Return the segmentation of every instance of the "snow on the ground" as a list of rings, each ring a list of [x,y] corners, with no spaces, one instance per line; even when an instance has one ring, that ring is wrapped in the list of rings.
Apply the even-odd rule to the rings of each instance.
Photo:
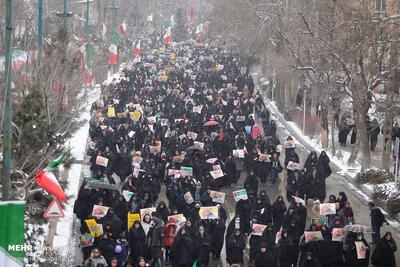
[[[53,242],[53,247],[59,251],[65,256],[68,256],[69,245],[69,240],[71,237],[71,232],[73,225],[73,207],[79,190],[81,169],[82,169],[82,164],[71,164],[68,176],[68,184],[65,193],[69,198],[63,211],[66,216],[58,221],[56,233]],[[88,137],[91,104],[100,97],[100,85],[97,85],[93,88],[89,89],[88,95],[84,105],[85,106],[84,110],[78,120],[80,122],[86,122],[75,132],[67,143],[69,143],[72,148],[71,155],[77,160],[83,160],[86,150],[86,145]]]

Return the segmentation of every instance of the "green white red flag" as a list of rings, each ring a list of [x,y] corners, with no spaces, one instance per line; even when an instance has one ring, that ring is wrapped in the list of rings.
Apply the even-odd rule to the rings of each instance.
[[[112,35],[111,40],[111,42],[109,50],[109,57],[108,64],[111,65],[116,65],[118,61],[117,43],[117,34],[115,31]]]

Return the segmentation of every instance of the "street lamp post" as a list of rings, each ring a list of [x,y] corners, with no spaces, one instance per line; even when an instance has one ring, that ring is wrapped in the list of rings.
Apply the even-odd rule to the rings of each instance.
[[[63,19],[64,27],[66,27],[67,21],[66,19],[67,15],[67,0],[64,0],[64,4]]]
[[[304,89],[303,100],[303,134],[305,134],[305,130],[306,116],[306,99],[307,91],[308,90]]]
[[[39,0],[38,6],[39,4],[38,11],[38,64],[39,68],[40,68],[42,56],[42,21],[43,13],[42,15],[43,8],[42,10],[43,0]]]
[[[12,0],[6,0],[6,22],[5,29],[6,33],[5,54],[5,90],[6,88],[5,102],[3,116],[3,164],[1,172],[2,172],[2,200],[7,202],[10,198],[10,172],[11,150],[11,130],[12,94],[12,90],[11,86],[12,80],[12,30],[13,32],[12,23]]]
[[[89,32],[89,0],[87,0],[86,7],[87,5],[86,18],[86,38],[88,42]]]

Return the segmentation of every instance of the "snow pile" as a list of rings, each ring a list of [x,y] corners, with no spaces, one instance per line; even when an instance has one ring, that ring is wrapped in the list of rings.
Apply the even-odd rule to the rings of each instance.
[[[393,181],[394,179],[394,175],[384,170],[374,169],[368,169],[368,170],[361,172],[356,175],[355,180],[358,184],[374,184],[374,185],[387,183]]]

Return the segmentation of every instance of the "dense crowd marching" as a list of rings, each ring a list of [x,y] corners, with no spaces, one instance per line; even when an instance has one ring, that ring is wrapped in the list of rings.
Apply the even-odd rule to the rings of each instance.
[[[200,43],[193,40],[187,42],[153,49],[148,48],[132,66],[124,69],[122,77],[103,89],[101,99],[93,104],[90,125],[90,146],[88,150],[91,177],[84,179],[73,211],[81,221],[81,233],[95,235],[92,246],[82,246],[85,266],[162,266],[166,264],[181,267],[220,265],[221,252],[225,242],[226,262],[233,266],[243,266],[247,244],[249,248],[248,263],[257,267],[288,266],[317,267],[368,266],[370,259],[370,247],[363,234],[349,231],[342,241],[332,241],[332,230],[354,223],[354,214],[345,194],[341,191],[338,196],[331,195],[326,199],[325,179],[330,176],[329,158],[324,151],[319,156],[312,151],[301,169],[298,165],[300,161],[290,137],[281,142],[276,134],[277,127],[254,88],[253,79],[249,73],[250,57],[239,55],[222,42],[217,41]],[[379,228],[385,221],[379,209],[370,204],[376,247],[371,258],[376,266],[395,266],[394,252],[398,249],[389,232],[380,240]],[[230,220],[223,203],[213,198],[211,194],[238,182],[242,173],[247,173],[243,186],[247,196],[235,200],[235,216]],[[312,200],[311,217],[322,218],[319,206],[326,201],[336,206],[325,222],[307,225],[307,198]],[[272,203],[263,188],[273,187],[284,169],[287,196],[280,196]],[[323,234],[320,240],[310,242],[304,233],[305,229]],[[217,216],[211,219],[201,213],[203,207],[217,207]],[[362,242],[366,251],[364,257],[359,259],[355,241]],[[103,228],[99,236],[87,221],[92,219]],[[264,226],[261,232],[255,233],[255,224]],[[108,206],[103,214],[93,212]],[[180,216],[185,219],[179,222],[174,219]],[[130,215],[139,214],[132,222]],[[280,155],[286,159],[281,165]],[[115,186],[117,175],[121,181]]]

